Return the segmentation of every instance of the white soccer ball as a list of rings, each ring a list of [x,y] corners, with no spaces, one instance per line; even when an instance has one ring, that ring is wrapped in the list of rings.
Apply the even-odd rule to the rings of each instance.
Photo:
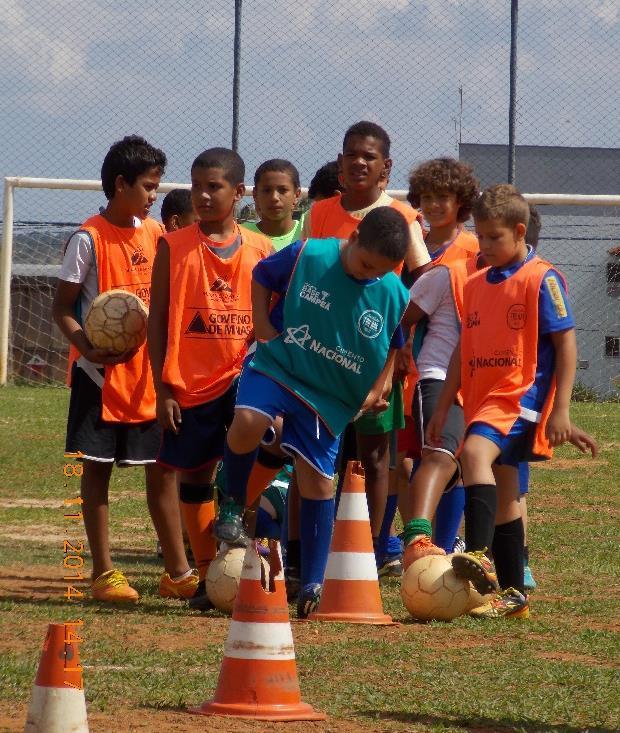
[[[84,320],[84,332],[94,348],[107,349],[119,354],[142,345],[146,339],[146,333],[148,310],[143,301],[137,296],[125,290],[115,289],[100,294],[93,301]]]
[[[215,559],[210,563],[205,580],[206,591],[209,599],[217,609],[228,614],[232,613],[235,599],[238,591],[246,550],[242,547],[234,547],[221,549]]]
[[[404,573],[401,584],[401,597],[409,613],[416,619],[423,621],[437,620],[450,621],[466,612],[470,606],[470,587],[469,582],[456,576],[452,567],[449,557],[442,555],[429,555],[415,561]]]

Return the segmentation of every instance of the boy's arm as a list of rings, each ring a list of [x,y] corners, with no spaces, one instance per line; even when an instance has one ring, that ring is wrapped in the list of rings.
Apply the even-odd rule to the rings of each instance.
[[[435,410],[426,430],[426,440],[429,445],[439,447],[441,446],[441,433],[449,410],[455,400],[461,385],[461,358],[460,337],[451,358],[447,372],[445,382],[436,405]]]
[[[381,412],[388,408],[389,404],[386,399],[391,390],[393,372],[397,349],[390,349],[384,366],[363,403],[358,415],[368,411],[377,412]]]
[[[556,363],[555,367],[556,385],[556,391],[552,410],[547,422],[545,432],[551,446],[557,446],[569,440],[571,435],[571,427],[569,411],[571,395],[576,371],[577,351],[575,330],[571,329],[549,333],[554,348]]]
[[[277,330],[271,323],[269,317],[270,306],[273,292],[261,284],[253,277],[251,286],[252,312],[253,323],[255,339],[259,342],[265,342],[277,337],[279,335]]]
[[[180,406],[175,399],[170,385],[163,382],[163,370],[167,346],[170,291],[170,263],[169,246],[166,240],[162,237],[159,241],[153,265],[151,285],[151,296],[147,329],[147,343],[157,400],[157,420],[162,427],[177,434],[181,420]]]
[[[65,336],[77,349],[85,359],[95,364],[112,365],[126,362],[135,355],[138,349],[132,349],[121,354],[116,353],[108,349],[102,349],[94,348],[86,336],[82,326],[75,317],[75,305],[80,296],[82,284],[59,279],[52,306],[52,315],[57,325]]]

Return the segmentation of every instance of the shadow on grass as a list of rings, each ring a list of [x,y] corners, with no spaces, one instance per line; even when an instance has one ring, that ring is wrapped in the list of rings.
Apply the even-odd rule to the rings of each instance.
[[[390,720],[413,724],[457,726],[470,733],[495,733],[499,731],[515,731],[531,733],[617,733],[617,729],[599,727],[581,726],[577,727],[564,724],[553,724],[529,719],[515,720],[508,718],[493,719],[481,717],[463,718],[454,718],[447,716],[411,713],[402,711],[389,712],[372,710],[356,711],[359,717],[377,720]]]

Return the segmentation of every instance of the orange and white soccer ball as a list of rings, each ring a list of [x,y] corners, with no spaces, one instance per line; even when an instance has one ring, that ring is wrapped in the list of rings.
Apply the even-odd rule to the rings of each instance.
[[[119,289],[113,289],[100,294],[93,301],[84,320],[84,330],[88,339],[95,348],[108,349],[119,354],[142,345],[146,339],[146,334],[148,310],[144,302],[137,296],[127,291]]]
[[[242,547],[223,547],[209,566],[205,580],[206,593],[209,599],[217,609],[228,614],[232,613],[234,603],[239,587],[246,549]]]
[[[401,597],[409,613],[416,619],[423,621],[439,620],[450,621],[466,612],[470,607],[470,587],[469,582],[456,576],[452,567],[449,557],[442,555],[429,555],[415,561],[406,571],[402,578],[401,587]]]

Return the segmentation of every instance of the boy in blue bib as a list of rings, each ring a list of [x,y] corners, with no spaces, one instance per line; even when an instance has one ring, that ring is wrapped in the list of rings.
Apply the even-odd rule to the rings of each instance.
[[[213,529],[217,539],[234,545],[247,542],[241,519],[247,500],[247,483],[261,439],[276,417],[283,416],[282,448],[294,456],[301,498],[301,588],[297,614],[304,617],[318,605],[334,519],[333,476],[340,435],[347,423],[365,411],[386,409],[385,396],[390,393],[393,358],[403,339],[400,323],[409,294],[393,271],[403,261],[409,242],[408,224],[401,213],[390,207],[378,207],[366,216],[348,240],[328,239],[297,242],[261,262],[253,271],[252,296],[254,325],[258,348],[240,376],[234,421],[228,431],[224,459],[226,470],[225,496]]]

